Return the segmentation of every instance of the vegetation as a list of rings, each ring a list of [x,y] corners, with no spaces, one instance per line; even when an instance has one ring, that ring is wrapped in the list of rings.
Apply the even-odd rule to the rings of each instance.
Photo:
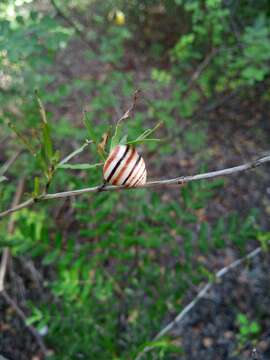
[[[135,359],[139,352],[149,345],[153,348],[145,358],[174,359],[185,351],[173,337],[150,343],[161,327],[183,307],[185,297],[193,286],[211,278],[212,269],[207,260],[230,248],[241,255],[255,242],[268,244],[270,231],[261,227],[259,219],[262,210],[252,205],[248,210],[229,209],[225,214],[211,214],[211,204],[219,203],[221,189],[229,187],[224,180],[192,183],[169,191],[151,191],[147,190],[86,194],[74,199],[38,203],[39,195],[103,184],[101,164],[115,143],[133,141],[146,155],[149,177],[162,177],[164,172],[172,177],[182,175],[179,165],[191,172],[196,164],[197,171],[216,167],[209,146],[207,113],[235,95],[241,100],[256,93],[258,101],[269,101],[270,21],[270,6],[268,1],[176,0],[172,1],[74,0],[33,1],[29,0],[2,0],[0,6],[0,162],[0,211],[10,208],[19,179],[24,179],[24,199],[33,197],[37,203],[14,214],[15,230],[7,235],[8,216],[0,220],[0,247],[8,246],[15,260],[14,271],[18,271],[21,258],[31,261],[41,274],[40,289],[34,283],[24,306],[28,324],[45,333],[44,340],[51,352],[50,359]],[[261,328],[242,314],[237,317],[240,346],[260,335]],[[126,110],[136,88],[143,90],[129,119],[118,120]],[[78,50],[80,67],[87,65],[87,71],[74,78],[71,59],[76,60]],[[190,166],[180,161],[182,151],[188,151]],[[7,168],[7,160],[17,157]],[[12,290],[12,278],[7,286]],[[92,71],[96,63],[97,72]]]
[[[253,341],[254,344],[256,344],[256,339],[260,333],[261,329],[259,323],[255,321],[249,321],[245,314],[243,314],[239,313],[237,317],[237,321],[239,328],[239,332],[238,336],[239,344],[240,348],[244,346],[245,346],[248,341]]]

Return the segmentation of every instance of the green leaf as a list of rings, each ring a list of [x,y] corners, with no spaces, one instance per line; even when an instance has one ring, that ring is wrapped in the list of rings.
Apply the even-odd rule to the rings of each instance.
[[[244,325],[246,326],[242,326],[240,329],[241,336],[242,335],[246,336],[249,335],[250,331],[248,326]]]
[[[129,142],[127,142],[128,136],[126,135],[124,135],[121,139],[119,143],[121,145],[125,145]]]
[[[237,321],[240,322],[238,323],[242,325],[246,325],[248,324],[248,320],[246,316],[243,314],[238,314],[237,319]]]
[[[103,165],[103,163],[90,164],[84,163],[80,163],[82,164],[63,164],[58,166],[58,168],[66,169],[81,170],[86,170],[95,168],[99,166]]]
[[[36,100],[38,104],[39,110],[41,117],[43,123],[45,124],[49,123],[47,121],[46,112],[42,102],[38,95],[38,92],[39,91],[35,90],[35,94]]]
[[[29,326],[41,320],[43,316],[42,312],[39,309],[35,308],[34,307],[32,315],[26,319],[26,324]]]
[[[115,130],[115,132],[111,140],[110,149],[110,153],[112,150],[112,149],[120,143],[121,136],[122,124],[117,123]]]
[[[43,143],[42,145],[44,153],[46,157],[47,163],[50,164],[53,156],[53,147],[52,143],[51,134],[49,126],[49,124],[43,122],[42,125],[42,135]]]
[[[260,331],[260,325],[258,323],[254,322],[252,322],[250,326],[250,332],[253,334],[258,334]]]
[[[8,179],[4,176],[0,176],[0,183],[7,180]]]
[[[82,146],[71,153],[60,162],[57,166],[57,168],[62,167],[60,166],[66,163],[83,151],[92,141],[86,140],[85,144],[82,145]]]
[[[165,140],[161,139],[158,139],[152,138],[154,139],[143,139],[135,140],[125,143],[129,145],[132,144],[138,144],[146,142],[161,142]]]
[[[152,128],[153,129],[148,129],[144,131],[141,135],[134,140],[127,143],[129,144],[142,143],[146,141],[161,141],[158,139],[147,139],[149,136],[150,135],[162,125],[162,122],[159,122],[159,123]]]
[[[161,349],[169,351],[170,350],[178,353],[182,353],[184,351],[178,346],[177,346],[170,341],[171,340],[163,339],[165,340],[161,340],[149,342],[145,344],[144,345],[139,353],[139,354],[149,352],[152,350],[157,349]]]
[[[40,184],[39,179],[40,178],[36,177],[34,179],[34,190],[33,194],[35,198],[36,197],[39,195],[40,189]]]
[[[50,128],[47,120],[46,113],[44,106],[40,98],[39,98],[37,90],[35,92],[35,96],[39,109],[40,114],[41,116],[42,124],[41,129],[42,127],[42,148],[41,155],[46,163],[47,165],[51,165],[53,156],[53,148],[51,134]]]

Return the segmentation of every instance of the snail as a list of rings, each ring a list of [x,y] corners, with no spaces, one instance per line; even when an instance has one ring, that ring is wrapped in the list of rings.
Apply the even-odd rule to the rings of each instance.
[[[124,185],[128,187],[134,187],[145,184],[147,175],[145,163],[141,155],[139,155],[135,148],[129,145],[116,145],[112,150],[109,155],[104,164],[103,170],[103,174],[105,182],[114,185]]]

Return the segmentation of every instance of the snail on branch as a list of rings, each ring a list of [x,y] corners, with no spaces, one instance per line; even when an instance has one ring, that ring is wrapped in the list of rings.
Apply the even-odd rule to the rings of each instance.
[[[112,150],[109,155],[104,164],[103,171],[103,175],[105,182],[114,185],[124,185],[128,187],[134,187],[145,184],[147,176],[147,173],[145,163],[141,155],[139,155],[135,148],[130,145],[116,145]]]

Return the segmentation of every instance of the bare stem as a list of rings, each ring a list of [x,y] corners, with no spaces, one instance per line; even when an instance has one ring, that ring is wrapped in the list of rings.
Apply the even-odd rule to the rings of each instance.
[[[119,186],[107,185],[101,188],[101,186],[98,186],[76,190],[62,192],[51,194],[41,195],[35,200],[39,202],[41,201],[76,196],[81,195],[87,193],[98,193],[102,191],[114,191],[123,190],[138,189],[156,187],[164,186],[181,185],[193,181],[195,181],[216,178],[216,177],[227,176],[237,173],[252,169],[262,165],[270,161],[270,155],[268,155],[246,163],[238,166],[233,167],[215,171],[188,176],[183,176],[175,178],[155,181],[150,181],[143,185],[138,186],[135,188],[131,188],[124,186]],[[8,215],[21,209],[26,207],[30,207],[35,201],[31,198],[20,204],[0,213],[0,219]]]

